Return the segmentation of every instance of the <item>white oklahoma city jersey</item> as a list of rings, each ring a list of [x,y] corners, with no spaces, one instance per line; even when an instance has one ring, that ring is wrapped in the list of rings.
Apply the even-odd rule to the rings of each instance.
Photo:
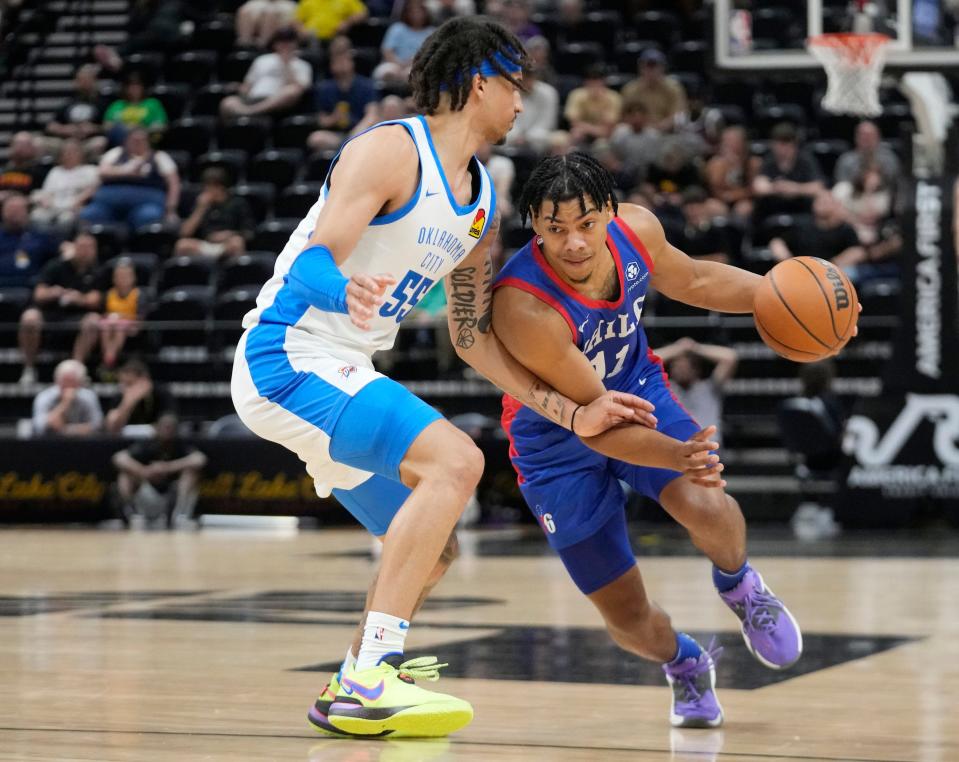
[[[346,278],[355,273],[371,274],[386,273],[396,278],[396,285],[387,289],[385,301],[369,323],[370,328],[367,332],[354,326],[347,315],[309,307],[292,326],[297,336],[287,335],[287,342],[305,348],[312,340],[325,352],[335,355],[337,348],[370,356],[376,351],[392,347],[401,321],[435,284],[461,262],[483,236],[494,211],[495,193],[486,168],[475,158],[471,170],[479,169],[479,191],[471,203],[463,207],[456,202],[437,157],[426,120],[421,116],[379,124],[403,124],[415,142],[419,158],[420,182],[411,199],[400,209],[371,221],[352,253],[339,268]],[[243,326],[249,328],[257,324],[263,314],[273,303],[294,260],[306,246],[326,199],[327,189],[325,184],[321,196],[298,226],[277,259],[274,274],[259,293],[256,308],[244,317]]]

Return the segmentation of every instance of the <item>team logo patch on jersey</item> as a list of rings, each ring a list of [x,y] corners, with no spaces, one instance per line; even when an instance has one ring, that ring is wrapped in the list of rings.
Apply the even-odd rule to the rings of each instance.
[[[469,236],[479,239],[482,233],[486,223],[486,213],[485,209],[480,208],[476,214],[469,230]]]
[[[344,366],[338,369],[338,373],[345,378],[349,378],[350,374],[357,372],[356,366]]]
[[[632,262],[627,265],[625,272],[626,276],[628,280],[634,280],[638,277],[639,273],[639,266],[634,262]]]

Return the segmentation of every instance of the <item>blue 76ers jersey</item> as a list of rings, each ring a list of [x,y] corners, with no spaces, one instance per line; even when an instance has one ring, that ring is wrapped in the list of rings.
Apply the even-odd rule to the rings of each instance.
[[[652,353],[640,322],[653,265],[646,248],[628,225],[621,218],[614,218],[608,227],[607,246],[614,259],[621,291],[616,301],[595,300],[582,295],[560,277],[546,260],[534,238],[509,260],[496,278],[493,288],[514,287],[531,294],[553,308],[565,319],[576,345],[587,357],[608,390],[626,391],[640,396],[649,377],[662,377],[662,365]],[[532,434],[534,428],[543,433],[558,427],[507,396],[504,400],[504,416],[515,417],[515,424]]]

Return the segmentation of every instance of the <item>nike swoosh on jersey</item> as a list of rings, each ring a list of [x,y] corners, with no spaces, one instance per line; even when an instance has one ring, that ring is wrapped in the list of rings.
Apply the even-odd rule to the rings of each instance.
[[[399,628],[402,630],[408,630],[410,625],[409,622],[405,621],[401,621],[399,624]]]
[[[374,701],[382,695],[385,685],[382,679],[378,685],[373,688],[368,688],[345,677],[341,682],[341,686],[348,695],[355,693],[370,701]]]
[[[432,196],[438,195],[439,192],[436,192],[427,190],[425,193],[425,197],[428,198]]]
[[[647,379],[643,378],[645,379],[640,379],[638,382],[640,386],[644,386],[647,380]]]

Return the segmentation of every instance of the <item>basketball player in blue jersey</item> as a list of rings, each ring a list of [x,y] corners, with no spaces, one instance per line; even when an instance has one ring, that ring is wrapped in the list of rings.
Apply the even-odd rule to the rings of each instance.
[[[713,579],[722,599],[739,617],[746,646],[761,663],[773,669],[787,668],[801,656],[802,637],[795,619],[746,560],[745,522],[737,502],[725,492],[716,456],[710,467],[681,474],[674,464],[688,445],[710,441],[715,426],[701,430],[672,395],[661,361],[650,351],[640,320],[649,286],[667,297],[710,310],[748,314],[760,276],[728,265],[693,260],[666,242],[662,226],[652,213],[639,206],[615,203],[610,174],[588,155],[577,153],[543,160],[532,173],[519,202],[522,215],[531,218],[535,238],[508,261],[494,284],[493,326],[508,350],[532,372],[577,403],[588,404],[609,390],[632,391],[655,405],[656,426],[624,425],[592,437],[575,434],[533,413],[526,403],[505,396],[503,419],[522,493],[577,586],[597,606],[615,643],[630,652],[661,662],[673,693],[671,723],[678,727],[718,727],[724,718],[714,691],[714,661],[721,648],[705,650],[686,634],[673,631],[667,614],[648,598],[627,536],[621,480],[656,501],[689,532],[692,542],[713,561]]]
[[[592,436],[625,421],[649,421],[652,405],[632,395],[612,392],[580,406],[541,382],[506,352],[490,328],[492,273],[488,247],[495,235],[496,197],[489,175],[472,154],[485,143],[502,141],[521,108],[519,90],[525,57],[520,41],[492,22],[478,18],[454,18],[426,39],[412,65],[413,94],[423,116],[383,123],[349,141],[337,157],[320,196],[278,257],[274,274],[259,293],[256,308],[244,318],[245,331],[235,355],[231,394],[241,419],[254,432],[295,452],[304,462],[320,496],[332,494],[384,545],[378,579],[370,588],[364,621],[342,667],[310,710],[309,721],[316,729],[333,734],[438,736],[468,724],[473,710],[464,700],[422,689],[414,680],[438,678],[435,657],[403,660],[404,644],[412,614],[455,556],[454,526],[481,475],[484,459],[471,440],[402,386],[374,371],[370,355],[393,344],[400,322],[436,282],[446,276],[452,338],[462,358],[486,377],[559,427]],[[690,459],[708,457],[701,447],[690,452]]]

